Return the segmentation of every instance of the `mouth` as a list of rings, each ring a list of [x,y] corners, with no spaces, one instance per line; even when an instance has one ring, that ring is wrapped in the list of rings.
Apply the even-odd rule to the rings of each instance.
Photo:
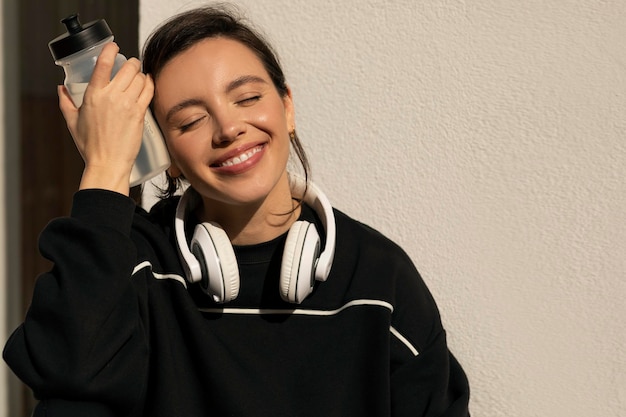
[[[264,144],[258,145],[239,154],[222,161],[217,162],[211,165],[213,167],[219,167],[217,168],[226,167],[232,167],[243,163],[251,158],[256,154],[262,151],[265,145]]]

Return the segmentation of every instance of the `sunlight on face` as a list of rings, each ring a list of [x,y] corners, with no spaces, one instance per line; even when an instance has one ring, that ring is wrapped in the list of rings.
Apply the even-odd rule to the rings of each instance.
[[[156,92],[154,102],[155,114],[165,136],[175,169],[179,169],[199,193],[213,202],[231,205],[245,205],[272,198],[275,187],[284,179],[289,152],[289,133],[294,127],[293,105],[290,94],[281,98],[262,63],[251,50],[239,42],[226,38],[212,38],[201,41],[166,64],[156,80]]]

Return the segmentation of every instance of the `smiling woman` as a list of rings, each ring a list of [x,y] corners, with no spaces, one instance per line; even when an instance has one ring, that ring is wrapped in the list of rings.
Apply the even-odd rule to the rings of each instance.
[[[169,172],[184,175],[203,201],[204,217],[218,221],[235,244],[253,244],[273,239],[288,230],[291,222],[279,221],[284,213],[293,210],[286,169],[290,151],[290,134],[295,128],[294,109],[289,89],[282,97],[272,82],[262,63],[250,49],[237,41],[224,38],[210,38],[199,42],[170,60],[158,73],[153,107],[158,121],[165,135],[175,168]],[[238,222],[233,225],[226,219],[235,211],[251,209],[255,212],[276,213],[277,219],[258,219],[277,227],[262,234],[247,234],[245,240],[239,235]]]
[[[324,193],[308,179],[309,166],[295,132],[295,104],[277,59],[262,38],[229,9],[209,7],[188,11],[164,23],[147,42],[144,55],[145,78],[131,59],[109,83],[114,46],[104,48],[85,96],[86,107],[76,110],[65,90],[60,89],[60,106],[86,163],[80,189],[74,197],[71,217],[53,220],[42,233],[41,248],[56,266],[39,278],[27,319],[12,335],[3,352],[6,360],[42,401],[38,411],[61,415],[188,416],[221,415],[252,416],[468,416],[469,387],[465,374],[449,349],[435,302],[407,254],[384,236],[333,208]],[[182,197],[167,195],[147,213],[128,198],[128,187],[110,179],[127,178],[141,133],[133,123],[151,104],[172,158],[169,195],[183,178],[188,186]],[[292,148],[302,162],[305,178],[286,170]],[[110,146],[125,147],[112,154]]]

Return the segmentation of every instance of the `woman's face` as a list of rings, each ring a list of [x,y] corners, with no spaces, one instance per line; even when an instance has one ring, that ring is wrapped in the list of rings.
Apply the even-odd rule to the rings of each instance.
[[[284,181],[290,146],[289,133],[294,127],[293,106],[290,93],[284,97],[280,96],[261,62],[251,50],[239,42],[225,38],[211,38],[202,41],[175,57],[164,66],[156,80],[154,107],[156,117],[165,137],[173,161],[173,170],[180,170],[193,187],[206,199],[228,205],[242,205],[258,203],[270,198],[280,179]]]

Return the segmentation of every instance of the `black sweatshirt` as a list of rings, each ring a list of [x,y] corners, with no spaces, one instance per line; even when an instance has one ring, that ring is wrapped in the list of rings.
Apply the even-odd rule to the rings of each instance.
[[[40,400],[36,416],[135,416],[166,417],[217,416],[255,417],[438,416],[468,416],[469,387],[465,374],[448,349],[436,304],[406,253],[381,234],[336,210],[337,249],[329,278],[298,306],[285,303],[279,296],[278,272],[285,236],[259,245],[235,247],[241,277],[240,296],[226,305],[217,305],[194,284],[187,283],[177,254],[172,226],[176,199],[162,201],[148,214],[126,197],[103,190],[85,190],[75,194],[71,216],[52,221],[40,235],[40,252],[54,263],[52,270],[38,278],[25,322],[12,334],[4,349],[4,359]],[[300,218],[319,222],[312,210],[305,207]]]

